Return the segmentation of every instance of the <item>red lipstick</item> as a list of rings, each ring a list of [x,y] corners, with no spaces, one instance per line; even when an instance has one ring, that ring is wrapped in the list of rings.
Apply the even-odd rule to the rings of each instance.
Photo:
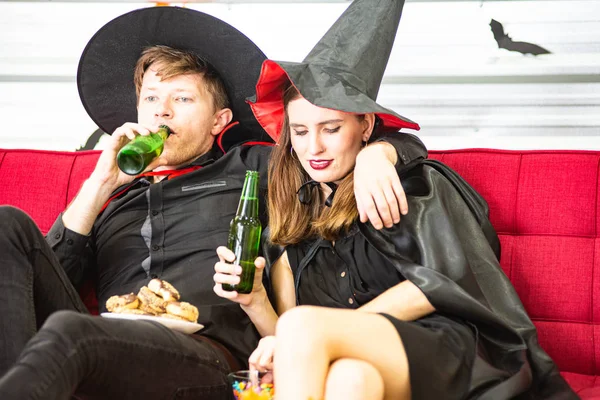
[[[309,160],[310,167],[316,170],[322,170],[328,167],[332,162],[332,160]]]

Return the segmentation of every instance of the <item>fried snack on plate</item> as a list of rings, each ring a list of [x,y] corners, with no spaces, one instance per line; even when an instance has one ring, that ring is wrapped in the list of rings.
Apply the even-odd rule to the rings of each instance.
[[[125,295],[110,297],[106,303],[107,311],[115,313],[125,313],[130,314],[158,316],[171,319],[197,323],[199,313],[197,308],[190,303],[178,301],[181,297],[179,292],[169,282],[155,278],[150,281],[147,286],[142,286],[136,296],[132,293]]]
[[[199,315],[198,309],[194,306],[189,303],[185,302],[169,302],[166,306],[166,310],[168,314],[174,315],[183,318],[188,321],[196,323]]]
[[[180,294],[175,287],[168,282],[157,278],[153,278],[148,284],[148,288],[154,293],[158,295],[168,302],[180,300]]]
[[[140,301],[139,308],[137,308],[141,311],[150,315],[157,316],[161,313],[154,310],[154,309]]]
[[[131,293],[130,294],[122,295],[118,296],[116,295],[109,298],[106,303],[106,307],[109,312],[123,312],[118,310],[132,309],[136,309],[139,305],[139,299],[135,294]]]
[[[145,309],[149,309],[153,310],[155,314],[166,313],[166,305],[168,304],[164,299],[157,295],[153,292],[146,286],[142,286],[139,291],[137,295]]]

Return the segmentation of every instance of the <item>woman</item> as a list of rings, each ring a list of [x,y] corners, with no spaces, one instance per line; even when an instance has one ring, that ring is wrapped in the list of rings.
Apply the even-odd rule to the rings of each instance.
[[[519,396],[575,398],[549,357],[538,345],[535,329],[498,262],[499,241],[487,218],[487,204],[469,185],[443,164],[429,161],[406,165],[397,163],[411,211],[397,225],[381,231],[359,220],[352,188],[354,159],[363,145],[382,129],[415,128],[415,123],[379,105],[374,101],[391,47],[390,37],[394,36],[404,2],[394,0],[355,0],[302,63],[264,62],[255,100],[250,103],[258,120],[267,131],[281,131],[269,168],[269,225],[271,242],[285,247],[285,252],[268,271],[273,288],[273,308],[261,283],[264,260],[257,261],[258,272],[253,293],[249,295],[222,292],[220,284],[238,282],[231,252],[224,248],[217,249],[221,260],[215,267],[216,293],[241,303],[261,334],[265,337],[249,361],[256,369],[270,368],[273,359],[278,399],[451,399],[474,398],[506,399]]]
[[[467,391],[475,352],[475,336],[468,324],[439,314],[417,286],[404,278],[386,258],[359,233],[352,172],[356,156],[372,134],[376,118],[373,113],[358,115],[314,106],[301,96],[292,85],[284,94],[286,121],[270,164],[269,195],[270,240],[286,247],[286,251],[273,266],[270,274],[273,286],[275,307],[279,315],[299,304],[325,306],[331,308],[298,307],[288,312],[279,320],[267,301],[257,301],[262,291],[261,274],[256,275],[254,298],[237,295],[234,299],[246,301],[245,308],[262,335],[272,334],[277,323],[277,340],[265,337],[249,362],[258,369],[270,368],[274,350],[277,354],[275,374],[278,395],[285,399],[325,398],[330,399],[392,399],[417,398],[436,398],[441,393],[454,393],[461,399]],[[307,204],[302,204],[288,185],[299,187],[305,182],[323,182]],[[217,284],[238,282],[236,276],[226,275],[228,264],[218,263],[215,278]],[[218,253],[223,259],[232,260],[229,250],[219,248]],[[333,199],[331,208],[325,205],[328,199]],[[262,259],[256,266],[263,267]],[[417,320],[412,324],[400,323]],[[432,363],[432,359],[444,361]]]
[[[447,362],[435,373],[428,371],[429,378],[443,379],[452,364],[456,370],[451,376],[463,374],[462,382],[468,382],[469,368],[465,367],[473,359],[475,338],[470,329],[443,317],[426,318],[410,330],[397,325],[398,319],[415,320],[436,311],[424,295],[413,283],[405,280],[358,232],[356,222],[358,214],[352,188],[354,159],[363,145],[370,139],[376,119],[374,114],[358,115],[316,107],[301,97],[291,85],[284,98],[288,117],[271,163],[269,195],[271,242],[287,246],[286,252],[271,269],[277,311],[281,314],[298,303],[326,306],[331,308],[299,307],[283,316],[277,325],[278,367],[275,371],[279,397],[285,398],[326,398],[355,399],[410,398],[411,389],[407,355],[402,337],[410,335],[409,350],[425,345],[426,352],[417,351],[416,358],[442,353]],[[318,195],[307,205],[303,205],[285,182],[294,182],[298,188],[307,179],[331,183],[318,185]],[[251,358],[251,362],[264,356],[271,358],[273,340],[266,340]],[[451,336],[451,343],[459,357],[436,343],[442,333]],[[431,340],[421,324],[435,325]],[[332,187],[336,188],[331,209],[324,204],[333,192]],[[294,294],[294,280],[299,279],[297,300]],[[301,260],[309,260],[309,264],[300,272]],[[314,245],[316,250],[314,257],[306,256]],[[410,369],[420,368],[418,362]],[[340,308],[363,311],[358,313]],[[297,382],[304,382],[299,389]]]

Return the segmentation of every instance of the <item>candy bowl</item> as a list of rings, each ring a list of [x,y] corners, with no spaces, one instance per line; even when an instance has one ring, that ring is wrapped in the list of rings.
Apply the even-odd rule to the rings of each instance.
[[[229,381],[232,386],[234,397],[237,400],[271,400],[275,399],[275,391],[274,389],[272,373],[268,372],[261,372],[254,370],[240,370],[242,371],[233,372],[228,375]]]

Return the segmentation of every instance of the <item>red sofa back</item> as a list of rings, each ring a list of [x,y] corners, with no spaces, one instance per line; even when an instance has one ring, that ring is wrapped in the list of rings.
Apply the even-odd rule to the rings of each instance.
[[[489,203],[491,221],[499,234],[502,245],[501,265],[515,287],[539,331],[540,343],[557,363],[573,388],[585,399],[600,398],[600,268],[594,268],[597,262],[600,266],[599,215],[599,180],[600,152],[584,151],[512,151],[472,150],[430,151],[430,157],[443,161],[464,177]],[[0,149],[0,204],[10,204],[21,208],[34,218],[43,232],[47,232],[56,217],[76,194],[82,182],[91,172],[99,155],[98,151],[84,152],[58,152]]]
[[[586,398],[600,398],[600,268],[595,268],[596,263],[600,264],[600,243],[598,239],[600,226],[599,181],[600,152],[585,151],[505,151],[481,150],[431,151],[429,157],[441,160],[459,173],[487,200],[490,208],[490,218],[499,235],[502,245],[501,266],[512,282],[538,330],[541,345],[557,363],[573,388]]]
[[[59,213],[63,211],[77,193],[82,183],[91,173],[101,152],[96,151],[66,152],[29,150],[6,150],[0,149],[0,204],[8,204],[16,206],[28,213],[36,222],[44,235],[49,230]]]

